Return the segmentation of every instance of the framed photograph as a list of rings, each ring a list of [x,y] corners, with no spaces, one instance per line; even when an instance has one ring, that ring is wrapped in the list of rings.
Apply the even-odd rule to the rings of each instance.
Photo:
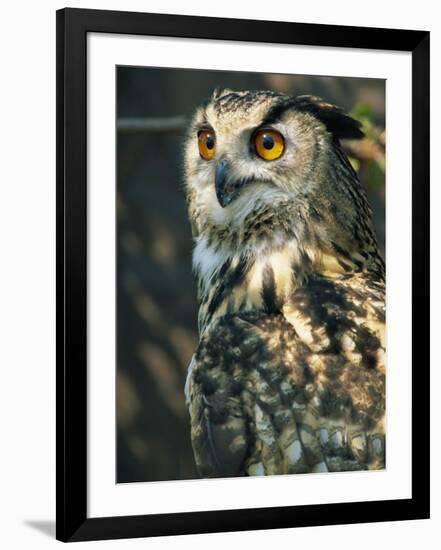
[[[64,541],[91,540],[429,518],[429,32],[73,9],[57,11],[57,539]]]

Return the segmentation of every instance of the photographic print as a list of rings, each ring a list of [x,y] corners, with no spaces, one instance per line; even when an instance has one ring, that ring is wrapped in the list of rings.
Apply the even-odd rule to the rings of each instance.
[[[429,518],[429,32],[421,31],[76,9],[57,11],[57,539],[71,541],[267,529]]]
[[[384,469],[386,465],[385,222],[385,80],[378,79],[120,66],[116,68],[117,100],[117,281],[116,339],[117,343],[116,406],[117,421],[116,482],[122,483],[226,477],[322,473]]]

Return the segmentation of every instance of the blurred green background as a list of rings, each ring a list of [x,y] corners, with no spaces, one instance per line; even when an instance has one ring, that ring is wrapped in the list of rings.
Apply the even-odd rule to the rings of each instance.
[[[184,386],[187,367],[198,342],[196,291],[191,270],[192,243],[183,190],[183,143],[186,125],[196,107],[210,96],[214,87],[238,89],[272,89],[293,95],[314,94],[342,107],[362,122],[367,137],[361,141],[345,142],[344,146],[368,193],[381,248],[384,253],[385,213],[385,80],[367,79],[132,67],[117,67],[117,373],[116,388],[117,410],[117,483],[198,478],[190,443],[189,422],[184,401]]]

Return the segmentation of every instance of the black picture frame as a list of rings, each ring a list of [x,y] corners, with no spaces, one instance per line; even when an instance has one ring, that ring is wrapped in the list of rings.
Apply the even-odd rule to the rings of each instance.
[[[308,526],[429,518],[429,48],[429,32],[309,24],[77,9],[64,9],[57,12],[57,174],[57,411],[56,434],[57,471],[56,538],[62,541],[76,541]],[[412,425],[419,427],[412,430],[412,499],[202,512],[94,518],[87,518],[87,212],[86,39],[89,32],[244,41],[334,47],[405,51],[412,54],[412,383]]]

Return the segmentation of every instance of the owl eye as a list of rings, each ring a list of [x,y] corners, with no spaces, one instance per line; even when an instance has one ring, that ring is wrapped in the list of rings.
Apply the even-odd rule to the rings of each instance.
[[[198,133],[198,142],[199,152],[202,158],[206,160],[210,160],[214,156],[216,148],[216,137],[214,132],[210,130],[200,130]]]
[[[285,146],[284,138],[281,133],[273,129],[261,129],[256,132],[254,136],[254,143],[257,154],[264,160],[269,161],[278,159],[283,153]]]

